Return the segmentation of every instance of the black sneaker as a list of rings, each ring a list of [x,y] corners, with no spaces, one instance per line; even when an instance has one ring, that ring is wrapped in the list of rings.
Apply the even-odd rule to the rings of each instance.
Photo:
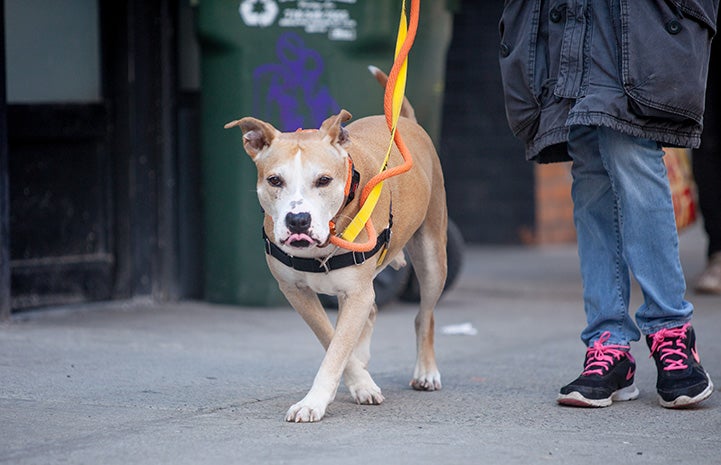
[[[637,399],[639,392],[634,383],[634,377],[636,366],[635,361],[629,352],[630,346],[614,345],[603,345],[610,337],[610,332],[604,332],[598,340],[586,352],[584,370],[578,378],[569,384],[561,388],[557,401],[560,404],[581,407],[605,407],[611,405],[613,401],[623,401]]]
[[[680,327],[668,329],[663,329],[645,338],[657,366],[658,374],[656,385],[660,404],[667,408],[678,408],[692,406],[708,398],[713,392],[713,384],[708,374],[701,365],[695,344],[695,333],[692,326],[688,323]]]

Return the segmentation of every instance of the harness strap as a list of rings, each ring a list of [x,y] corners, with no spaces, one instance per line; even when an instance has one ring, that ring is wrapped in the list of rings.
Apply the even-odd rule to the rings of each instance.
[[[389,243],[391,235],[391,224],[377,236],[377,242],[374,248],[365,252],[348,252],[340,255],[336,255],[327,260],[323,267],[320,260],[315,258],[301,258],[292,256],[280,249],[277,245],[270,241],[263,228],[263,236],[266,254],[271,255],[285,265],[300,271],[317,273],[322,272],[326,273],[335,270],[353,265],[359,265],[371,258]]]

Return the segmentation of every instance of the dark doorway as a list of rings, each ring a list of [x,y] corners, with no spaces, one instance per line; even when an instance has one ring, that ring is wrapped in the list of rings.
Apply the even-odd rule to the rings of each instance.
[[[10,251],[10,306],[14,311],[43,306],[146,295],[161,299],[179,297],[178,278],[178,151],[177,18],[180,3],[176,0],[69,0],[61,2],[16,0],[4,0],[6,50],[8,155],[6,168],[0,167],[9,177],[8,225],[10,242],[4,234],[2,246]]]
[[[10,105],[8,111],[9,132],[10,222],[13,308],[110,298],[115,261],[113,249],[110,169],[110,160],[106,132],[109,117],[102,104],[44,105]]]
[[[112,294],[115,260],[113,251],[111,153],[108,128],[112,127],[102,86],[102,50],[99,7],[97,0],[74,0],[67,3],[6,0],[7,77],[8,160],[10,212],[9,218],[12,283],[12,308],[17,309],[43,305],[109,298]]]

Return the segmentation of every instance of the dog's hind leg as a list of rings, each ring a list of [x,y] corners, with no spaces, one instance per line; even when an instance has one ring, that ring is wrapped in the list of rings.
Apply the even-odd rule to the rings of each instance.
[[[447,271],[445,229],[431,232],[430,228],[445,228],[445,223],[441,225],[432,225],[426,222],[415,234],[407,244],[406,247],[420,285],[420,308],[415,320],[417,352],[417,358],[412,380],[410,384],[414,389],[431,391],[441,389],[441,377],[436,364],[434,346],[434,318],[433,313],[444,287]]]

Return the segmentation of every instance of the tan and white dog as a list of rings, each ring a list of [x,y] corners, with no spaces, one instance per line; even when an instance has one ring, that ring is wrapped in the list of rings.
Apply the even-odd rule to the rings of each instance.
[[[342,376],[354,400],[359,404],[380,404],[385,398],[367,370],[370,354],[370,341],[377,311],[373,286],[373,278],[388,264],[397,268],[405,265],[404,247],[419,279],[421,291],[420,309],[415,319],[417,359],[410,385],[417,390],[433,391],[441,388],[441,377],[436,364],[434,349],[434,308],[443,290],[447,272],[446,255],[447,212],[443,177],[439,160],[430,137],[417,123],[409,103],[405,100],[397,128],[413,156],[414,164],[410,171],[386,180],[372,219],[378,230],[386,228],[379,236],[377,250],[363,254],[336,249],[329,241],[334,232],[329,224],[332,220],[341,232],[359,210],[360,191],[354,195],[359,173],[361,186],[379,172],[390,140],[390,134],[383,116],[372,116],[355,121],[345,128],[341,125],[352,117],[345,109],[324,121],[318,130],[282,133],[268,123],[249,117],[228,123],[225,128],[237,126],[242,130],[244,148],[257,167],[257,195],[265,213],[264,228],[268,266],[285,296],[314,332],[327,351],[308,394],[288,410],[285,420],[293,422],[310,422],[322,419],[330,402],[334,399]],[[335,295],[339,301],[338,318],[334,328],[316,293]],[[401,165],[402,159],[395,146],[388,166]],[[383,86],[387,78],[379,69],[371,69]],[[364,242],[367,238],[363,230],[356,242]]]

